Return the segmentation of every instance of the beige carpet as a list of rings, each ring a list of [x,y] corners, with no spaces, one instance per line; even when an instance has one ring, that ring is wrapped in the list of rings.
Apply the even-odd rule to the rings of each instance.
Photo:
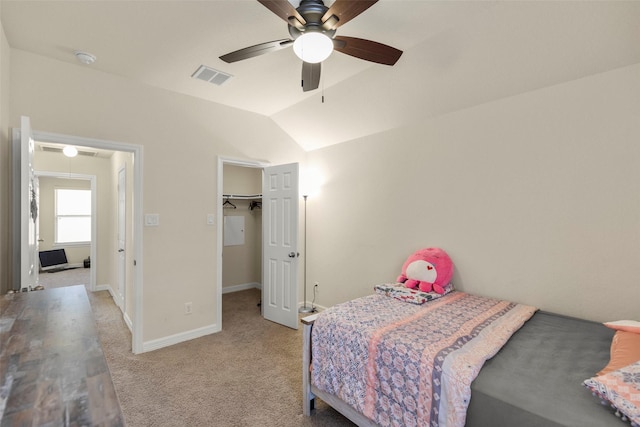
[[[38,283],[47,289],[82,284],[89,287],[90,283],[90,276],[91,268],[71,268],[73,269],[49,272],[39,272],[39,279]]]
[[[137,356],[131,353],[131,336],[122,319],[120,312],[106,291],[93,293],[90,297],[103,347],[128,427],[151,426],[353,426],[353,424],[321,401],[317,401],[315,414],[309,418],[302,416],[301,377],[302,333],[263,319],[256,304],[260,301],[260,290],[249,290],[223,295],[223,328],[222,332]]]

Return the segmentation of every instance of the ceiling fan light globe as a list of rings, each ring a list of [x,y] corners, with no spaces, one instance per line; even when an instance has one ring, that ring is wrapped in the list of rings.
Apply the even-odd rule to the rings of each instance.
[[[293,50],[298,57],[305,62],[310,63],[318,63],[327,59],[333,51],[333,42],[330,37],[322,33],[316,32],[310,32],[302,35],[296,39],[293,45]]]
[[[74,157],[78,154],[78,150],[75,147],[71,146],[65,146],[63,149],[63,154],[68,157]]]

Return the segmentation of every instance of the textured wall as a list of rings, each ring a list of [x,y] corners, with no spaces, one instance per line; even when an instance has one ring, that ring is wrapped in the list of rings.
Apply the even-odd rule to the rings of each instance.
[[[75,64],[68,64],[14,49],[12,53],[11,124],[18,123],[20,115],[29,115],[34,130],[134,144],[143,145],[143,199],[144,213],[160,213],[160,226],[143,228],[144,276],[143,326],[145,342],[215,325],[216,317],[216,227],[206,226],[206,214],[216,211],[216,165],[218,155],[236,158],[265,160],[275,164],[302,161],[305,153],[271,121],[265,117],[151,87]],[[193,314],[184,315],[184,302],[193,302]],[[48,79],[39,78],[45,72]]]
[[[320,281],[318,303],[327,306],[372,292],[374,284],[395,280],[407,255],[422,247],[439,246],[447,251],[455,263],[454,283],[463,290],[535,305],[547,310],[595,320],[609,320],[638,317],[640,233],[640,65],[635,65],[439,116],[420,124],[309,153],[309,164],[322,172],[326,181],[317,197],[309,198],[309,282]]]

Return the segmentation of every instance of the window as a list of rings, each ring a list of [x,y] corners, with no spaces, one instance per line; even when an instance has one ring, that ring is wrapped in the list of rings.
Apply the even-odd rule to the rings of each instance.
[[[55,189],[55,244],[80,243],[87,243],[91,242],[91,190],[67,189]]]

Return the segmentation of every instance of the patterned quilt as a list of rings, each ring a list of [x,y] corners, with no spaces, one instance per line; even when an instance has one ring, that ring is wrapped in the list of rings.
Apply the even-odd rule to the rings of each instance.
[[[321,390],[335,395],[381,426],[464,426],[467,408],[471,397],[471,385],[485,361],[493,356],[535,311],[534,307],[454,291],[446,296],[422,305],[409,304],[387,296],[375,294],[335,306],[319,314],[312,331],[312,383]]]

